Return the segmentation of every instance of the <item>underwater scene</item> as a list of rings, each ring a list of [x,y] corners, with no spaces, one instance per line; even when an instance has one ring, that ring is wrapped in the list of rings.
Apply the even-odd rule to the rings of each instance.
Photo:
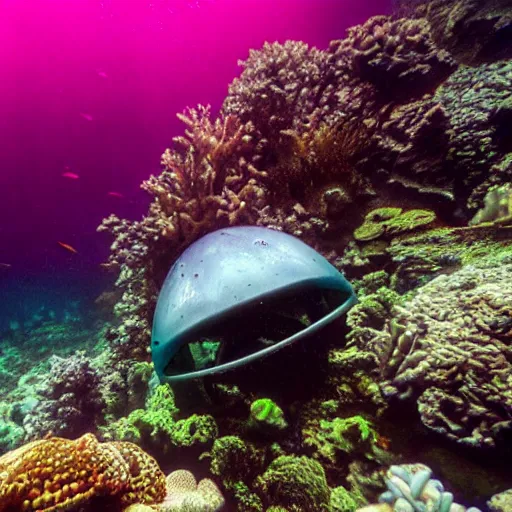
[[[0,512],[512,512],[512,0],[76,0],[0,0],[0,468]]]

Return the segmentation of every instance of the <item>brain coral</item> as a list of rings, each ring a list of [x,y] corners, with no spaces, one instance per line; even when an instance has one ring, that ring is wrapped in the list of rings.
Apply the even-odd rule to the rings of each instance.
[[[393,318],[389,322],[379,343],[388,347],[387,356],[382,357],[383,391],[388,397],[397,397],[403,399],[416,398],[422,422],[429,428],[464,445],[477,446],[494,446],[498,444],[503,433],[512,430],[512,302],[509,297],[512,286],[512,264],[504,264],[498,267],[480,268],[468,266],[450,275],[441,275],[419,289],[417,295],[403,307],[395,306]]]
[[[91,434],[87,434],[74,441],[56,437],[32,442],[0,457],[0,510],[48,511],[53,510],[66,510],[85,505],[93,498],[108,497],[123,507],[135,503],[155,504],[162,501],[165,496],[165,477],[159,468],[155,460],[132,443],[101,443]]]

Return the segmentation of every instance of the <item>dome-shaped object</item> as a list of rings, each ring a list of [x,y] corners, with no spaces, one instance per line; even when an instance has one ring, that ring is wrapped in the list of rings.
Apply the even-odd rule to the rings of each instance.
[[[153,321],[152,340],[152,356],[156,372],[162,383],[205,376],[239,367],[273,352],[316,331],[347,311],[357,300],[351,286],[338,270],[316,251],[296,237],[264,227],[244,226],[223,229],[210,233],[189,246],[171,268],[160,292]],[[257,338],[256,353],[246,329],[268,327],[268,318],[275,314],[281,304],[285,310],[297,302],[293,296],[300,296],[303,302],[318,296],[317,291],[331,295],[327,299],[322,297],[323,304],[329,303],[329,311],[313,321],[299,323],[288,316],[280,316],[275,323],[279,328],[291,322],[295,327],[300,326],[298,331],[288,331],[285,339],[270,341],[263,335]],[[215,334],[229,325],[233,327],[224,341]],[[260,314],[256,321],[244,320],[245,315]],[[320,303],[316,299],[313,310]],[[225,358],[226,350],[232,354]],[[337,304],[332,305],[334,296]]]

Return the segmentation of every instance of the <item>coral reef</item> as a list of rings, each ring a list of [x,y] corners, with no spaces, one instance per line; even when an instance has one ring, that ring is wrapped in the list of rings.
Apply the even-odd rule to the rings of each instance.
[[[512,19],[509,0],[495,0],[483,2],[471,0],[422,0],[416,3],[409,0],[401,0],[403,11],[409,15],[415,14],[426,18],[430,23],[432,37],[436,42],[450,51],[460,62],[473,65],[511,57],[510,38]]]
[[[158,289],[177,255],[200,236],[217,228],[240,224],[259,224],[295,234],[335,261],[360,220],[375,207],[402,207],[397,200],[386,205],[388,196],[410,197],[417,209],[438,208],[448,218],[459,207],[479,208],[488,185],[499,185],[506,174],[495,167],[503,161],[503,144],[497,134],[503,132],[509,63],[504,61],[473,68],[457,67],[449,53],[435,45],[427,20],[378,16],[348,31],[346,38],[334,41],[325,52],[298,42],[265,44],[261,50],[252,50],[240,76],[233,81],[219,117],[211,120],[209,109],[201,106],[178,115],[188,128],[162,156],[163,173],[146,181],[142,186],[153,198],[148,214],[139,222],[131,222],[111,216],[99,228],[115,235],[108,266],[118,272],[117,286],[124,294],[115,308],[122,322],[109,333],[118,358],[146,360],[151,318]],[[367,205],[379,197],[385,200],[376,206]]]
[[[405,464],[403,465],[390,467],[385,480],[388,490],[381,495],[379,501],[384,504],[389,504],[389,511],[413,512],[417,510],[428,510],[434,512],[481,512],[476,507],[466,507],[453,503],[453,494],[444,490],[443,484],[439,480],[431,479],[432,471],[427,466],[420,464]],[[371,506],[360,510],[370,512]],[[386,511],[386,506],[381,509]]]
[[[213,481],[209,479],[203,479],[198,483],[192,473],[187,470],[175,470],[166,477],[166,485],[167,493],[165,499],[158,509],[162,512],[172,512],[170,511],[184,512],[189,510],[196,512],[215,512],[221,509],[225,502],[221,492]]]
[[[424,19],[414,20],[405,18],[393,20],[386,16],[374,16],[363,24],[349,29],[347,38],[331,45],[331,52],[335,47],[337,53],[343,55],[351,71],[362,79],[371,82],[381,94],[404,98],[420,95],[434,89],[440,83],[455,69],[456,65],[450,53],[437,47],[430,37],[431,30],[429,23]]]
[[[100,376],[98,371],[91,366],[91,362],[84,352],[79,352],[67,358],[60,358],[54,355],[49,361],[50,367],[49,372],[37,391],[40,398],[38,405],[23,420],[26,441],[45,436],[49,434],[70,437],[77,437],[88,431],[91,425],[95,425],[101,416],[105,405],[100,392]]]
[[[496,267],[475,268],[468,266],[448,276],[443,274],[421,288],[412,300],[403,307],[397,305],[383,336],[379,335],[379,344],[388,347],[388,354],[381,361],[383,379],[382,388],[385,395],[402,399],[416,397],[421,418],[426,426],[460,443],[473,446],[492,446],[499,441],[501,435],[512,427],[510,420],[512,409],[512,369],[510,361],[511,305],[508,295],[512,282],[512,265],[503,265]]]
[[[512,509],[512,490],[508,490],[493,496],[490,500],[489,500],[487,504],[489,508],[490,512],[505,512]]]
[[[511,124],[511,65],[503,43],[511,22],[503,0],[480,6],[474,0],[435,0],[407,16],[376,16],[321,51],[300,42],[269,43],[249,54],[217,117],[202,105],[178,115],[186,129],[161,156],[162,172],[142,183],[152,200],[148,212],[139,222],[110,217],[98,228],[114,236],[107,268],[117,273],[116,291],[97,302],[106,326],[97,337],[76,327],[75,338],[45,322],[26,340],[16,330],[1,347],[0,385],[7,393],[0,404],[0,450],[49,434],[79,438],[73,441],[53,437],[37,441],[0,458],[0,509],[50,510],[102,505],[131,510],[217,510],[224,505],[239,512],[352,511],[376,500],[384,488],[384,471],[417,445],[399,430],[404,422],[414,430],[409,436],[446,445],[463,460],[467,452],[489,457],[510,442],[512,410],[511,300],[512,264],[509,185],[512,181]],[[285,378],[281,388],[259,390],[249,371],[238,383],[228,374],[182,386],[158,385],[152,378],[150,334],[157,294],[170,267],[191,243],[215,229],[237,225],[260,225],[294,234],[323,254],[353,282],[360,302],[325,335],[297,373],[304,386],[293,386]],[[463,512],[425,466],[391,466],[382,502],[365,510]],[[48,346],[18,362],[19,356],[46,336],[57,352],[50,360]],[[464,476],[454,475],[447,488],[455,494]],[[182,467],[165,480],[152,456],[170,471]],[[509,497],[496,495],[492,507],[499,511]],[[468,37],[477,38],[472,48],[464,48]],[[109,315],[114,300],[116,319]]]
[[[133,503],[152,504],[160,502],[165,498],[165,478],[154,459],[147,455],[136,445],[129,443],[99,443],[93,435],[87,434],[74,441],[56,437],[43,440],[34,441],[0,457],[0,509],[5,510],[67,510],[83,506],[95,498],[111,499],[111,503],[126,507]]]
[[[330,490],[327,484],[324,470],[318,462],[305,456],[300,457],[290,456],[281,456],[274,460],[257,480],[256,485],[266,496],[271,505],[284,507],[285,509],[294,511],[305,510],[329,511]]]
[[[284,413],[280,407],[273,401],[267,398],[262,398],[254,401],[251,405],[249,418],[247,424],[248,428],[263,432],[273,433],[274,432],[286,429],[288,425],[284,416]]]

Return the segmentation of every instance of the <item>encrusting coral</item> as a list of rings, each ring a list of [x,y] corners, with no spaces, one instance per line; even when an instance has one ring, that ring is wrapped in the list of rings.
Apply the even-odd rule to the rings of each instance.
[[[106,499],[110,503],[125,508],[132,503],[153,504],[161,502],[165,496],[165,477],[154,459],[141,450],[138,446],[130,443],[101,443],[91,434],[86,434],[74,441],[56,437],[32,442],[0,457],[0,510],[48,511],[53,510],[67,510],[86,505],[94,498]]]
[[[330,490],[327,484],[324,470],[318,462],[305,456],[300,457],[292,456],[281,456],[274,460],[257,480],[256,485],[266,496],[270,504],[282,506],[291,511],[308,510],[323,511],[327,512],[329,508]]]
[[[472,446],[493,446],[500,442],[501,434],[512,428],[512,368],[509,355],[512,309],[508,291],[512,288],[512,265],[503,264],[497,267],[466,267],[448,276],[443,274],[421,288],[414,298],[402,307],[397,305],[384,333],[379,336],[380,354],[387,353],[381,360],[383,381],[381,385],[385,395],[404,399],[416,397],[422,422],[429,428],[457,442]]]
[[[476,1],[460,0],[422,0],[418,1],[400,0],[399,4],[403,13],[409,16],[415,15],[426,19],[430,22],[432,38],[441,46],[449,50],[459,61],[473,66],[481,63],[508,58],[512,57],[512,52],[509,38],[512,22],[509,0]]]

